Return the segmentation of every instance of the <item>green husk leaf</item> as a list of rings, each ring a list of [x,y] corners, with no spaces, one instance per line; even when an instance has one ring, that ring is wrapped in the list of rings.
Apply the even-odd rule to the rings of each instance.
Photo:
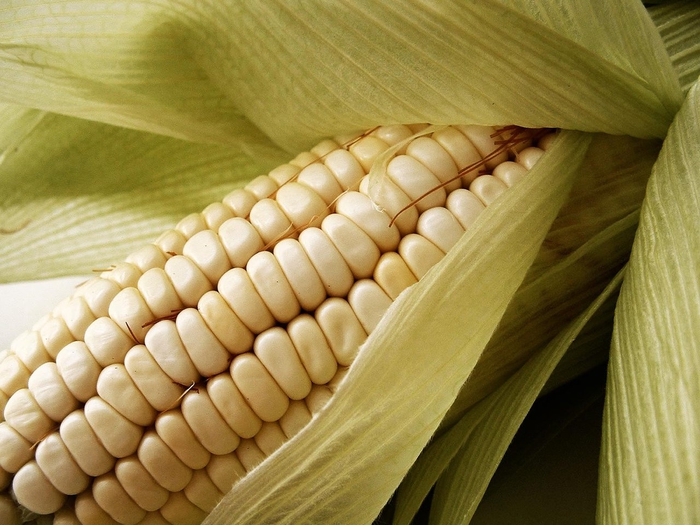
[[[130,250],[156,238],[160,233],[189,213],[200,210],[255,174],[265,172],[286,157],[280,150],[261,144],[258,148],[258,162],[226,146],[189,143],[180,140],[57,115],[18,108],[13,112],[6,109],[5,114],[15,115],[16,126],[2,128],[0,144],[6,144],[0,165],[0,282],[16,281],[75,274],[88,274],[95,268],[104,268],[124,258]]]
[[[615,320],[607,387],[599,484],[598,521],[603,524],[658,523],[691,524],[700,521],[700,360],[700,233],[697,227],[700,220],[700,88],[697,83],[691,90],[669,133],[651,176],[626,277],[622,287]]]
[[[488,483],[512,437],[562,357],[588,322],[616,289],[621,281],[619,273],[598,297],[568,326],[553,339],[547,346],[529,359],[523,367],[496,390],[466,413],[461,419],[428,446],[414,465],[397,492],[397,498],[394,525],[408,525],[433,484],[439,479],[431,508],[431,523],[457,523],[469,521]]]
[[[254,145],[266,139],[212,83],[193,58],[190,51],[186,27],[172,16],[177,10],[169,3],[75,0],[56,2],[37,2],[25,0],[5,5],[0,11],[0,100],[15,104],[199,142],[221,143],[241,146]]]
[[[339,5],[322,2],[238,2],[235,10],[201,8],[202,17],[220,43],[212,53],[202,54],[201,62],[220,88],[238,99],[247,116],[277,142],[290,148],[306,144],[303,137],[334,134],[344,129],[370,127],[377,122],[427,122],[443,125],[458,122],[494,125],[517,124],[526,127],[557,127],[661,138],[682,98],[662,42],[643,8],[636,1],[608,3],[602,11],[599,2],[514,3],[495,0],[472,3],[448,1],[430,5],[410,2],[380,3],[368,0]],[[257,44],[250,53],[250,41]]]
[[[529,176],[491,206],[445,258],[415,286],[400,296],[362,348],[350,371],[325,409],[302,431],[235,486],[205,523],[369,523],[378,514],[438,425],[492,333],[514,291],[521,282],[574,179],[589,139],[587,135],[566,131],[532,171]]]
[[[557,364],[591,317],[618,288],[622,279],[621,272],[610,283],[603,292],[568,328],[563,331],[539,354],[533,358],[515,375],[510,379],[491,397],[486,402],[490,404],[488,414],[471,434],[466,443],[456,455],[437,483],[431,507],[430,524],[444,524],[457,525],[469,522],[483,496],[489,482],[516,432]]]
[[[555,524],[588,525],[595,523],[598,466],[605,388],[605,363],[546,396],[538,398],[519,429],[505,454],[471,520],[470,525]]]
[[[635,232],[646,183],[660,147],[660,142],[602,135],[595,135],[582,166],[582,174],[548,233],[536,260],[507,310],[502,321],[475,369],[443,423],[443,427],[449,426],[468,408],[491,392],[522,365],[527,358],[546,345],[554,334],[560,331],[589,305],[628,260]]]
[[[301,2],[241,0],[96,2],[85,0],[39,3],[21,0],[0,11],[0,100],[16,104],[197,141],[243,144],[263,140],[258,128],[287,150],[297,151],[326,136],[383,123],[430,122],[436,124],[466,123],[564,128],[662,138],[681,100],[681,93],[661,39],[639,1],[627,0],[600,5],[597,1],[565,2],[446,1],[438,3],[362,1],[338,4],[317,0]]]
[[[649,14],[657,27],[678,77],[682,90],[686,93],[700,76],[700,5],[694,1],[674,1],[655,6],[649,7]]]

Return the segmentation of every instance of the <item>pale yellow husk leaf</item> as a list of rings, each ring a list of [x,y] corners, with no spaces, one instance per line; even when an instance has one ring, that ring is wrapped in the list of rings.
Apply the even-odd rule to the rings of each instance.
[[[697,83],[690,91],[683,107],[675,119],[650,179],[627,274],[622,287],[615,320],[608,379],[600,469],[598,521],[603,524],[673,523],[678,525],[696,523],[700,520],[700,335],[700,234],[697,226],[700,221],[700,89]]]

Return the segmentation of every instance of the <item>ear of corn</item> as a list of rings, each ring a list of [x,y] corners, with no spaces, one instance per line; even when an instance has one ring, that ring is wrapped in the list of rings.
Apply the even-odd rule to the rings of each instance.
[[[547,148],[550,136],[515,128],[449,127],[408,139],[424,127],[392,126],[373,129],[345,143],[327,141],[196,214],[186,217],[169,232],[86,284],[13,343],[0,362],[3,417],[0,426],[0,483],[23,507],[34,513],[72,515],[85,525],[100,516],[126,524],[163,520],[174,524],[200,521],[239,477],[247,473],[301,430],[333,393],[358,350],[396,298],[440,261],[484,208],[525,175],[544,152],[532,140]],[[370,197],[369,169],[387,149],[391,155],[381,189]],[[222,480],[220,464],[234,465],[236,474]],[[6,515],[16,512],[8,502]]]

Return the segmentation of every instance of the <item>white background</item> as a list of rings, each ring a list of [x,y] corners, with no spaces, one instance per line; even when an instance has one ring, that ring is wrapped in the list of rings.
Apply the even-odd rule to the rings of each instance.
[[[11,341],[18,335],[29,328],[44,315],[49,312],[63,299],[72,294],[76,286],[90,277],[83,276],[74,276],[47,280],[5,284],[0,284],[0,351],[8,349]]]

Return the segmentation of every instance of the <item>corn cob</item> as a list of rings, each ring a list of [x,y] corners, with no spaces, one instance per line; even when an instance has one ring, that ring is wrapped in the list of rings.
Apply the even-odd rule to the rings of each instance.
[[[365,340],[400,293],[423,277],[448,251],[487,205],[526,174],[549,145],[554,134],[511,127],[452,126],[421,132],[426,126],[385,126],[354,137],[326,141],[195,214],[185,217],[176,227],[80,287],[0,355],[0,523],[20,522],[20,507],[37,514],[55,514],[57,523],[199,523],[234,484],[307,424],[331,396]],[[369,172],[377,157],[396,144],[397,150],[388,163],[379,198],[369,199]]]

